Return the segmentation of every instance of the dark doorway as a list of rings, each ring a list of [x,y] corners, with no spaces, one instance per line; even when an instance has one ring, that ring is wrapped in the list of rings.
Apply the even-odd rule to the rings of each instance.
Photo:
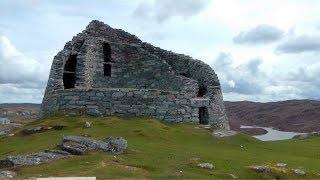
[[[209,124],[209,116],[207,107],[200,107],[199,110],[199,123],[202,124]]]
[[[111,64],[104,64],[104,76],[111,76]]]
[[[207,92],[207,88],[203,85],[199,85],[199,89],[198,92],[197,97],[203,97]]]
[[[75,55],[70,55],[65,65],[64,70],[63,77],[63,81],[64,89],[68,89],[76,87],[75,86],[75,73],[77,61],[77,56]]]
[[[71,72],[75,72],[77,61],[77,56],[75,55],[70,55],[65,65],[64,70],[67,71]]]
[[[63,79],[64,89],[70,89],[75,87],[75,73],[64,72],[63,75]]]
[[[103,43],[103,50],[104,58],[104,62],[111,62],[111,49],[109,44],[107,43]]]

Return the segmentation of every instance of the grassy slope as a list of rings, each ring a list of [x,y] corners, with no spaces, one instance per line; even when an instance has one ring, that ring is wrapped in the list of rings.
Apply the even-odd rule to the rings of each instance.
[[[211,136],[208,130],[195,128],[195,124],[176,124],[168,125],[152,119],[107,117],[101,118],[53,116],[33,122],[27,126],[41,125],[66,125],[65,129],[58,131],[50,131],[29,136],[17,136],[0,138],[0,158],[16,154],[22,154],[41,151],[55,147],[63,135],[89,135],[97,139],[102,139],[108,136],[121,136],[128,140],[128,149],[123,155],[115,155],[108,153],[102,153],[92,152],[83,156],[77,156],[36,166],[21,167],[17,169],[20,177],[59,176],[95,176],[99,178],[127,178],[131,177],[140,178],[191,178],[195,179],[204,178],[231,178],[230,174],[243,178],[272,178],[276,177],[291,178],[300,178],[289,171],[285,172],[275,171],[269,174],[261,175],[249,170],[247,166],[266,164],[272,165],[279,162],[288,163],[288,169],[300,167],[307,172],[307,177],[314,178],[319,176],[320,171],[319,167],[320,161],[320,138],[313,138],[302,140],[293,140],[273,142],[262,142],[248,136],[240,134],[233,137],[218,139]],[[217,167],[213,170],[199,169],[197,164],[202,162],[211,162]],[[86,120],[92,123],[92,128],[88,129],[81,128]]]

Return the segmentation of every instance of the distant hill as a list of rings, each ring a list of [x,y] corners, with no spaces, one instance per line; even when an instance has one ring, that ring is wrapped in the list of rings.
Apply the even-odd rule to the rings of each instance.
[[[229,120],[232,129],[239,130],[240,125],[254,125],[266,127],[273,127],[276,129],[284,131],[307,132],[320,131],[320,101],[308,100],[290,100],[288,101],[275,102],[265,103],[261,103],[245,101],[237,102],[225,102],[225,106],[227,110],[227,113]]]

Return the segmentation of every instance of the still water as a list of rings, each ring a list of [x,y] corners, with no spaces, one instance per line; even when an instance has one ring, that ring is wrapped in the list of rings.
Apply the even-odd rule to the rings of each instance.
[[[240,128],[261,128],[267,130],[265,131],[269,131],[266,134],[262,135],[252,136],[260,140],[265,141],[283,140],[290,139],[294,137],[296,135],[302,134],[306,134],[306,133],[288,132],[276,130],[272,128],[265,127],[253,126],[244,126],[242,124]]]

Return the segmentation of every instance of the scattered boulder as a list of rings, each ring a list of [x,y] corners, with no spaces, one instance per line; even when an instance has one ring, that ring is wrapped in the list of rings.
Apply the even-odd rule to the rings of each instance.
[[[214,165],[210,163],[199,163],[198,166],[199,167],[206,169],[213,169],[214,167]]]
[[[120,137],[116,137],[110,136],[112,137],[109,137],[103,140],[104,142],[108,143],[109,152],[110,150],[113,153],[118,153],[118,154],[122,153],[126,150],[127,146],[127,142],[124,138]]]
[[[0,160],[0,168],[13,167],[20,166],[35,165],[44,163],[49,161],[54,160],[60,159],[66,157],[66,155],[60,153],[48,152],[41,152],[37,153],[26,155],[8,156],[7,158]]]
[[[237,133],[236,131],[221,129],[217,129],[213,131],[213,136],[223,138],[221,137],[226,137],[236,135]]]
[[[0,179],[8,179],[13,178],[18,174],[16,172],[12,171],[0,171]]]
[[[249,168],[255,171],[255,172],[262,173],[267,173],[271,171],[271,169],[267,166],[252,166]]]
[[[5,135],[9,134],[8,133],[8,131],[7,130],[4,130],[0,131],[0,136]]]
[[[85,122],[84,127],[87,128],[91,128],[91,123],[89,122]]]
[[[300,169],[295,169],[293,170],[296,175],[303,176],[306,174],[305,171],[304,171]]]
[[[25,155],[9,156],[4,159],[0,159],[0,168],[4,168],[20,166],[35,165],[41,164],[50,161],[60,159],[67,157],[71,155],[80,155],[85,153],[90,150],[94,150],[107,152],[118,153],[122,153],[126,150],[127,146],[127,141],[121,137],[109,137],[102,141],[95,140],[90,138],[79,136],[66,136],[62,138],[62,142],[59,146],[61,150],[57,149],[49,150],[42,152]],[[1,180],[1,175],[0,178]]]
[[[0,125],[3,125],[10,124],[10,120],[6,117],[2,118],[1,116],[0,118]]]
[[[283,168],[287,166],[287,164],[283,163],[277,163],[276,166],[277,167]]]
[[[103,151],[107,152],[109,150],[108,145],[108,143],[101,141],[95,140],[90,138],[79,136],[66,136],[62,138],[62,141],[60,145],[60,148],[65,151],[72,153],[70,154],[80,155],[85,154],[87,151],[92,150]]]
[[[95,140],[91,138],[79,136],[64,136],[62,140],[60,147],[62,150],[72,153],[71,154],[79,155],[84,154],[88,151],[93,150],[107,152],[109,151],[113,153],[123,153],[124,151],[127,147],[127,141],[124,139],[120,137],[110,137],[102,141]]]
[[[36,133],[42,132],[43,130],[41,126],[37,126],[35,127],[24,129],[22,132],[24,133],[22,134],[29,135]]]
[[[55,126],[38,126],[29,128],[22,130],[22,133],[26,135],[30,135],[32,134],[39,133],[50,130],[54,129],[55,130],[61,130],[65,127],[63,126],[57,125]]]

